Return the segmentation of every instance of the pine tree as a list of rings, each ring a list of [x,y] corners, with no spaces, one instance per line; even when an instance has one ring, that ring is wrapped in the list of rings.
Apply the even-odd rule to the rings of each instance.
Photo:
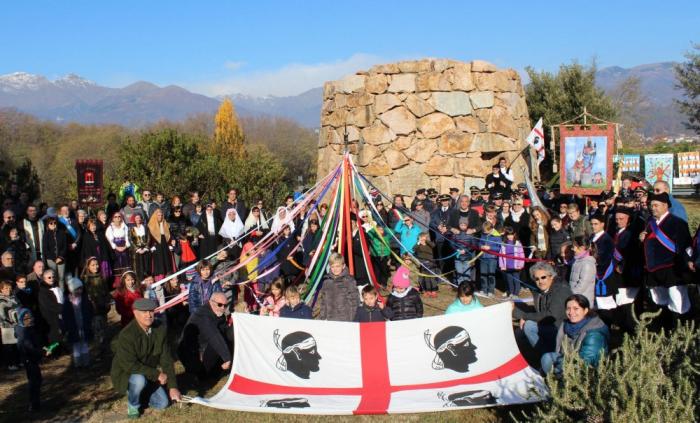
[[[222,156],[238,159],[243,158],[245,154],[244,137],[232,101],[227,97],[221,104],[215,117],[215,128],[214,141],[212,145],[213,152]]]
[[[686,127],[700,134],[700,44],[694,44],[695,52],[687,52],[685,55],[688,61],[675,66],[675,71],[678,82],[677,87],[681,89],[685,92],[685,99],[676,101],[681,111],[688,117],[688,121],[684,123]]]

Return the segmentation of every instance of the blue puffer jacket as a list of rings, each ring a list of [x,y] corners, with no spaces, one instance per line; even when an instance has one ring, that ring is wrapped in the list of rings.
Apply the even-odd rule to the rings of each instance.
[[[211,278],[205,281],[204,281],[198,273],[192,280],[189,288],[188,301],[190,314],[192,314],[201,306],[208,303],[213,293],[218,292],[223,292],[223,288],[219,282],[211,283]]]
[[[592,366],[597,366],[601,356],[608,352],[608,343],[610,335],[608,327],[605,324],[599,317],[595,316],[581,329],[578,335],[575,339],[569,339],[564,332],[564,324],[560,325],[557,337],[556,348],[556,352],[563,353],[562,343],[567,341],[573,344],[574,349],[578,351],[580,357],[587,363]]]
[[[402,245],[400,253],[402,255],[409,251],[413,255],[415,245],[417,244],[418,238],[421,231],[420,227],[414,223],[412,227],[409,228],[402,220],[399,220],[396,225],[394,229],[395,232],[398,236]]]
[[[502,240],[498,233],[495,231],[489,234],[482,234],[480,238],[479,245],[482,249],[487,246],[489,252],[490,251],[496,253],[500,252],[500,244]],[[484,253],[481,257],[481,260],[497,260],[499,256],[484,251]]]

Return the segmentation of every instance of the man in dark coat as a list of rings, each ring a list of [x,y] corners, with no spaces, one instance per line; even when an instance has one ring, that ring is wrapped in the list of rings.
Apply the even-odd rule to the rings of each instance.
[[[235,187],[229,190],[227,196],[227,200],[223,202],[221,209],[221,215],[222,219],[226,219],[226,214],[228,209],[232,208],[236,209],[236,211],[241,221],[245,222],[247,217],[248,211],[242,199],[238,198],[238,191]]]
[[[481,220],[477,212],[471,208],[471,200],[470,196],[465,194],[459,197],[458,204],[452,209],[447,226],[455,233],[457,233],[459,229],[459,222],[460,218],[467,218],[469,222],[467,233],[472,234],[478,231],[481,225]]]
[[[154,319],[155,302],[149,299],[139,299],[134,302],[134,318],[119,334],[112,343],[112,347],[115,354],[112,362],[111,377],[115,391],[127,394],[128,408],[128,418],[139,418],[142,399],[147,400],[149,406],[158,409],[165,409],[169,404],[169,399],[178,401],[182,398],[177,386],[174,364],[167,337],[167,329]],[[168,393],[163,389],[163,385],[167,386]]]
[[[690,256],[686,253],[692,242],[687,222],[670,212],[671,202],[668,193],[656,193],[649,196],[652,214],[647,223],[645,230],[639,235],[644,245],[645,268],[647,272],[645,282],[650,291],[652,299],[658,306],[667,306],[670,311],[677,315],[686,314],[690,308],[690,302],[685,277],[689,269]]]
[[[530,276],[535,282],[540,291],[533,294],[533,302],[534,308],[514,308],[513,317],[519,320],[520,327],[531,346],[538,350],[541,354],[554,351],[557,331],[559,327],[566,318],[566,298],[573,294],[567,283],[555,282],[556,272],[552,266],[545,262],[538,262],[530,268]]]
[[[226,308],[227,300],[224,292],[216,292],[211,296],[207,306],[200,307],[189,318],[185,326],[178,348],[178,355],[188,373],[192,373],[203,379],[211,375],[218,375],[220,369],[227,370],[231,367],[232,355],[233,335],[232,328],[228,326],[224,312]]]
[[[219,233],[222,223],[223,222],[218,212],[213,207],[212,203],[207,203],[205,211],[202,215],[200,220],[196,226],[199,231],[199,258],[204,259],[218,250],[221,239]]]

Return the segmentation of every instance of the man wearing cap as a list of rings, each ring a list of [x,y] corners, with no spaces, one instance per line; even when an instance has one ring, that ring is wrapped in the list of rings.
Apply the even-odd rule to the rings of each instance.
[[[416,203],[419,201],[423,203],[425,203],[426,199],[427,199],[426,194],[426,190],[425,188],[421,188],[417,190],[416,189],[416,194],[411,203],[410,207],[411,211],[415,211],[416,209]]]
[[[430,214],[437,206],[437,202],[438,194],[437,190],[433,188],[429,188],[427,191],[427,198],[428,196],[425,206],[425,210],[427,210]]]
[[[451,267],[443,260],[443,257],[447,257],[453,252],[445,237],[447,236],[451,210],[450,201],[451,203],[451,197],[447,194],[441,194],[438,198],[438,207],[432,211],[430,223],[432,228],[437,230],[434,236],[434,240],[436,245],[436,256],[439,260],[442,272],[446,271],[445,269]]]
[[[215,292],[210,298],[207,306],[200,307],[189,318],[184,328],[182,337],[178,349],[178,356],[188,372],[196,375],[201,378],[205,378],[210,375],[217,375],[221,369],[226,370],[230,368],[232,357],[233,334],[225,316],[227,302],[226,295],[222,292]]]
[[[144,404],[141,399],[154,409],[165,409],[169,404],[169,399],[176,401],[181,400],[181,395],[177,387],[175,370],[165,328],[154,318],[155,302],[149,299],[141,299],[135,301],[133,306],[134,318],[119,334],[113,342],[112,347],[115,353],[112,363],[111,376],[114,389],[118,392],[127,394],[128,418],[138,418],[140,414],[140,409]],[[168,394],[162,386],[167,386]]]
[[[449,188],[449,194],[451,198],[451,202],[450,206],[453,207],[458,203],[460,190],[457,188]]]
[[[674,318],[686,313],[690,308],[690,301],[684,279],[684,274],[688,271],[690,259],[687,250],[691,243],[691,239],[687,222],[670,213],[671,200],[666,192],[652,194],[649,199],[652,215],[649,219],[644,231],[640,235],[640,239],[643,243],[645,261],[646,277],[645,284],[649,288],[652,299],[658,306],[667,306],[672,313]]]

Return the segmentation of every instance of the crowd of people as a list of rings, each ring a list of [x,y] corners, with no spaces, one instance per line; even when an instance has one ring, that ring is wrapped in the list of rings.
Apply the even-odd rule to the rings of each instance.
[[[417,190],[410,206],[399,193],[388,201],[376,190],[371,202],[354,202],[352,216],[352,274],[348,258],[333,252],[313,311],[302,299],[305,290],[304,269],[313,262],[329,205],[311,202],[294,217],[291,211],[298,200],[291,196],[271,213],[260,200],[247,207],[233,188],[222,202],[204,201],[193,191],[185,204],[178,195],[169,199],[126,181],[118,195],[110,194],[106,206],[87,211],[74,202],[56,207],[33,203],[14,186],[3,202],[3,223],[0,232],[0,322],[2,329],[2,363],[12,372],[24,366],[29,382],[31,410],[40,408],[41,361],[69,353],[75,368],[90,366],[91,352],[114,351],[111,374],[115,390],[127,394],[128,416],[136,419],[144,406],[163,408],[180,397],[173,364],[176,356],[190,373],[200,379],[215,378],[231,367],[233,344],[231,313],[235,307],[263,316],[365,322],[422,318],[423,301],[452,285],[456,294],[446,313],[465,312],[483,307],[483,300],[512,301],[515,329],[540,357],[542,370],[560,372],[565,342],[593,366],[607,349],[611,326],[633,332],[636,312],[653,304],[664,309],[662,321],[670,326],[691,316],[689,285],[696,284],[700,255],[698,229],[691,238],[685,211],[662,180],[651,185],[625,177],[618,192],[603,192],[599,196],[563,195],[556,186],[516,184],[504,159],[485,178],[483,189],[474,186],[466,193],[455,187],[442,194],[431,188]],[[364,265],[360,226],[367,232],[375,286]],[[122,330],[112,340],[108,335],[108,315],[112,309],[118,314]],[[276,233],[279,247],[260,251],[256,243],[270,232]],[[170,304],[182,292],[188,293],[184,301]]]

